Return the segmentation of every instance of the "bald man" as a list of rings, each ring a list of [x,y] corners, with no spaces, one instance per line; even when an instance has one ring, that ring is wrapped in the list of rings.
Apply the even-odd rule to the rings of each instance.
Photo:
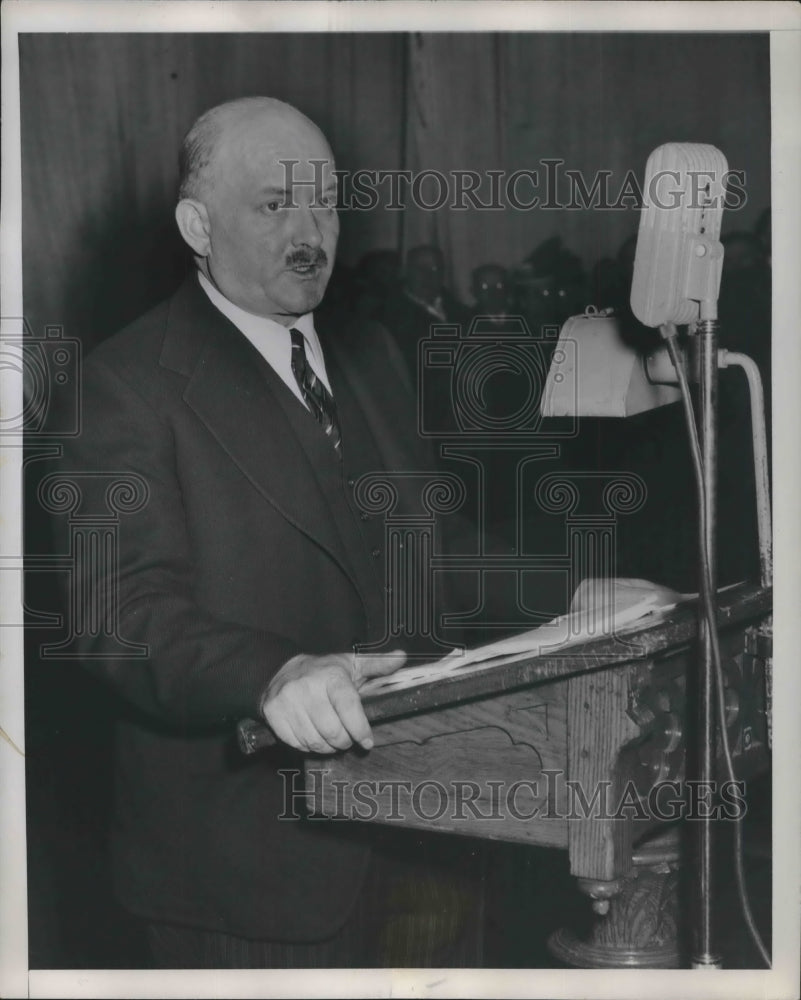
[[[123,704],[117,735],[116,812],[112,843],[116,891],[126,907],[146,922],[156,964],[167,967],[357,966],[370,963],[368,937],[375,918],[365,829],[304,819],[286,791],[301,788],[297,750],[326,754],[373,741],[357,690],[367,677],[398,669],[406,655],[356,656],[353,647],[383,639],[385,620],[383,524],[356,508],[353,485],[365,472],[425,469],[427,458],[415,434],[415,407],[390,340],[380,326],[317,313],[334,263],[338,233],[334,157],[321,131],[295,108],[268,98],[248,98],[212,108],[192,126],[181,149],[177,225],[194,258],[196,271],[174,296],[95,350],[85,366],[82,434],[66,445],[65,469],[80,472],[88,509],[101,506],[107,475],[136,475],[146,484],[147,502],[121,524],[118,572],[112,580],[94,577],[76,581],[79,595],[117,588],[120,636],[147,649],[145,659],[116,659],[100,635],[83,637],[87,665],[113,685]],[[282,743],[251,761],[236,754],[231,736],[238,718],[263,717]]]

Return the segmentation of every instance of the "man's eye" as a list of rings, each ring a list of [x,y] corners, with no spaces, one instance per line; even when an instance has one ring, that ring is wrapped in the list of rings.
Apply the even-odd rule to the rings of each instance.
[[[274,200],[266,203],[262,206],[262,210],[266,213],[272,213],[277,211],[281,206],[281,201]]]

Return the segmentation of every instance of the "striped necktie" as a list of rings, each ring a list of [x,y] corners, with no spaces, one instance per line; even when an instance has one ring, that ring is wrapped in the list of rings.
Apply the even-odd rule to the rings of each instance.
[[[342,457],[341,434],[337,417],[335,401],[322,380],[318,378],[307,359],[304,334],[293,327],[290,331],[292,348],[291,355],[291,368],[304,399],[315,418],[331,441],[337,454]]]

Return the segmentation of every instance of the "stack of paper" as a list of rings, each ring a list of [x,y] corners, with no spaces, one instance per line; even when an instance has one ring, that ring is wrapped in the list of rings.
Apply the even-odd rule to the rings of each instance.
[[[414,686],[451,675],[467,673],[533,656],[544,655],[595,639],[616,635],[646,617],[663,615],[681,602],[695,599],[697,594],[682,594],[645,580],[635,579],[606,579],[592,578],[582,582],[574,594],[569,613],[558,617],[540,627],[468,650],[455,650],[439,660],[428,664],[405,667],[391,675],[375,678],[364,684],[359,691],[362,696]]]

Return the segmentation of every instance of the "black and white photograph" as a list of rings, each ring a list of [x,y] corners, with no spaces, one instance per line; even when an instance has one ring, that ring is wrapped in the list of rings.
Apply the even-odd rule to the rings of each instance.
[[[170,2],[10,2],[3,6],[2,328],[0,332],[0,566],[1,994],[6,997],[294,996],[788,998],[799,996],[801,813],[798,776],[801,360],[801,10],[796,3]]]

